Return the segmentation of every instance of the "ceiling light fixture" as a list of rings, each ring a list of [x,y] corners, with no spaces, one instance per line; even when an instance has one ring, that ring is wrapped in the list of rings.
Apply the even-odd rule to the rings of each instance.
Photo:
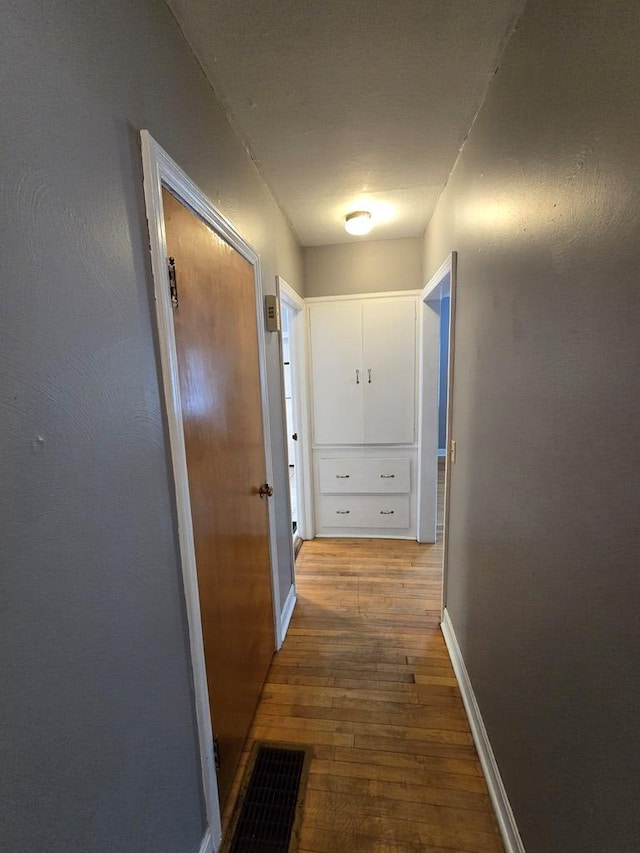
[[[359,236],[369,233],[372,227],[372,221],[371,212],[364,210],[360,210],[349,213],[345,218],[345,228],[346,232],[352,235]]]

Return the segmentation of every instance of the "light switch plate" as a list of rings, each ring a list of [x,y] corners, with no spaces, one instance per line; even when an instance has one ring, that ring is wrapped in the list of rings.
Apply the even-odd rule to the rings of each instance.
[[[266,330],[272,332],[279,332],[281,328],[280,307],[278,297],[274,295],[265,295],[264,299]]]

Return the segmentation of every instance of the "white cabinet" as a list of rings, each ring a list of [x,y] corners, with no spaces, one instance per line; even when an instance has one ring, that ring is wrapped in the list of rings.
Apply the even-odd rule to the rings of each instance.
[[[309,304],[312,377],[314,439],[315,445],[412,444],[415,438],[416,299],[411,297],[328,301]]]
[[[415,450],[398,447],[383,452],[369,446],[356,448],[332,448],[326,451],[318,448],[315,452],[315,498],[317,530],[319,536],[372,536],[402,538],[415,538],[415,505],[416,457]]]
[[[392,458],[318,458],[319,485],[318,516],[320,528],[408,528],[410,519],[410,461],[408,457]]]
[[[364,444],[396,444],[413,443],[415,436],[416,305],[414,300],[374,300],[363,302],[362,345],[364,377],[363,392],[363,420]]]
[[[314,439],[315,444],[358,444],[363,442],[362,396],[362,311],[360,303],[345,301],[319,304],[310,307],[311,353]]]
[[[409,495],[346,495],[344,496],[324,496],[320,498],[318,515],[321,528],[369,528],[384,529],[409,527]]]
[[[418,295],[410,292],[345,298],[308,300],[311,360],[315,519],[319,536],[343,536],[415,538],[416,532],[416,324]]]
[[[318,463],[320,492],[325,494],[362,493],[408,493],[410,489],[410,462],[408,458],[352,458],[334,459],[320,458]]]

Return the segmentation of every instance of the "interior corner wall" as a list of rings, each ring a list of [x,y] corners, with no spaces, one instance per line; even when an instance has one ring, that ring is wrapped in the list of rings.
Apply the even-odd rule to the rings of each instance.
[[[425,265],[431,274],[452,249],[458,252],[457,304],[453,423],[458,459],[452,471],[447,605],[527,853],[634,853],[640,833],[637,801],[640,620],[636,611],[640,595],[640,393],[639,295],[640,151],[640,7],[634,2],[591,0],[530,0],[425,236]]]
[[[3,58],[0,76],[3,123],[0,217],[3,241],[0,371],[2,530],[0,541],[0,645],[1,701],[0,848],[9,851],[160,853],[198,851],[204,829],[201,778],[166,422],[163,410],[147,224],[145,216],[139,131],[146,127],[261,255],[264,291],[274,293],[276,273],[301,290],[303,260],[298,245],[228,122],[169,10],[161,0],[98,0],[94,2],[21,0],[3,9]],[[276,488],[286,489],[278,345],[275,336],[266,336]],[[288,555],[289,519],[281,513],[277,521],[283,554]],[[284,597],[291,579],[285,565],[281,585]]]
[[[400,239],[361,241],[314,247],[305,247],[304,252],[305,297],[317,297],[418,289],[422,288],[422,237]]]

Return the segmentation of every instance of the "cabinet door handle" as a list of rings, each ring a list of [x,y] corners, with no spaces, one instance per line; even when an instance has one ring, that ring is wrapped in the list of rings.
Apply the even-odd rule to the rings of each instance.
[[[395,478],[395,474],[391,474],[389,475],[385,474],[381,474],[380,477],[380,478],[385,479]]]
[[[360,372],[357,368],[355,371],[356,377],[356,384],[360,384]]]
[[[349,510],[343,511],[338,510],[337,509],[336,514],[350,514],[350,512]]]
[[[370,369],[368,369],[368,384],[371,384],[372,380],[372,370]]]
[[[382,515],[389,515],[394,514],[394,512],[393,510],[387,511],[381,510],[380,513]]]
[[[349,479],[350,477],[350,475],[348,474],[344,475],[338,474],[336,474],[336,478],[339,479]]]

